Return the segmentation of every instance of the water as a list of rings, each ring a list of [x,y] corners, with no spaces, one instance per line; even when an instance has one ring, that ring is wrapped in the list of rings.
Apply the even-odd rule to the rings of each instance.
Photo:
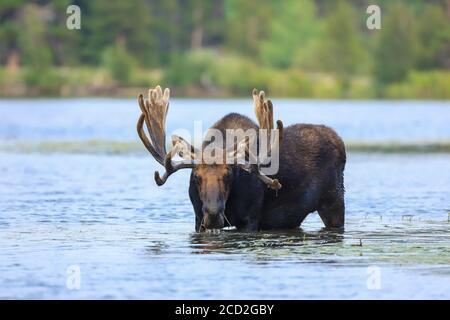
[[[319,101],[274,99],[275,109],[275,118],[281,118],[285,125],[301,122],[306,123],[319,123],[333,126],[345,140],[371,140],[438,141],[450,138],[450,102],[411,101],[407,102],[341,101]],[[63,99],[5,100],[0,100],[0,138],[22,140],[74,140],[87,139],[136,140],[135,124],[140,112],[136,99],[98,99]],[[250,98],[245,100],[199,100],[193,99],[183,100],[171,99],[167,123],[167,132],[182,128],[193,131],[195,121],[203,121],[204,131],[222,116],[230,112],[238,112],[254,118],[252,102]]]
[[[187,193],[189,171],[181,171],[171,177],[166,185],[157,188],[153,180],[153,171],[161,168],[146,154],[69,154],[58,151],[48,153],[37,150],[32,153],[0,151],[0,298],[94,298],[217,299],[274,298],[278,299],[343,298],[407,298],[450,299],[450,285],[450,154],[415,154],[349,153],[346,171],[346,230],[342,233],[324,231],[318,214],[310,215],[299,230],[245,234],[227,230],[218,235],[199,235],[194,232],[194,217]],[[131,100],[0,100],[0,137],[2,141],[82,140],[86,139],[135,140],[134,123],[137,113]],[[448,124],[450,103],[411,103],[411,112],[406,104],[354,102],[345,107],[343,103],[321,102],[315,110],[301,101],[303,114],[292,114],[288,122],[303,118],[333,124],[342,135],[352,140],[383,139],[445,140],[450,138]],[[80,290],[71,290],[66,286],[69,266],[79,266],[81,273]],[[186,121],[187,113],[171,112],[167,121],[177,123]],[[177,102],[180,111],[207,102],[190,100]],[[369,289],[374,271],[379,269],[381,289]],[[212,123],[216,114],[227,112],[210,108],[211,114],[204,112],[205,122]],[[241,101],[216,101],[219,107],[227,105],[244,108]],[[355,118],[363,119],[364,112],[367,116],[366,125],[357,124]],[[402,121],[403,129],[395,126]],[[189,114],[189,120],[199,115]],[[383,123],[380,109],[386,118]]]

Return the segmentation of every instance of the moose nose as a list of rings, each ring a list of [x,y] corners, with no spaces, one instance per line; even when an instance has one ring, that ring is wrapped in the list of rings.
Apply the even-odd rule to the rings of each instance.
[[[203,212],[204,214],[215,215],[220,214],[224,212],[225,207],[223,203],[218,203],[220,204],[210,205],[203,205]]]

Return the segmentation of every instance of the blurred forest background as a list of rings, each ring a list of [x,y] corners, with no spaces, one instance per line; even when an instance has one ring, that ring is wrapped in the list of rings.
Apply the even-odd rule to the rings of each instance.
[[[315,98],[357,98],[450,99],[450,0],[347,0],[285,0],[281,1],[259,0],[129,0],[125,1],[91,0],[45,0],[39,1],[1,0],[0,8],[0,96],[134,96],[145,88],[159,83],[172,88],[177,96],[248,97],[253,87],[268,90],[272,96]],[[369,15],[365,12],[369,4],[378,4],[381,9],[382,30],[369,30],[365,24]],[[67,6],[75,4],[81,8],[81,30],[68,30],[66,26]]]

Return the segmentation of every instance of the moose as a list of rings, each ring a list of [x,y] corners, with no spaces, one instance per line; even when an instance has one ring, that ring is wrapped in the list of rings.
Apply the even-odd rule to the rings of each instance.
[[[158,186],[164,185],[170,175],[181,169],[191,169],[189,195],[195,214],[195,231],[200,232],[234,226],[238,231],[249,232],[263,230],[286,229],[298,228],[309,213],[317,211],[326,228],[343,228],[345,211],[344,194],[344,172],[346,160],[345,144],[333,129],[323,125],[296,124],[283,128],[283,122],[278,120],[274,129],[272,101],[266,99],[264,91],[252,90],[254,108],[258,124],[242,114],[230,113],[219,120],[210,128],[224,133],[230,129],[251,129],[277,133],[274,139],[270,139],[269,152],[278,148],[279,171],[271,176],[264,174],[263,161],[249,164],[237,161],[233,163],[193,161],[201,151],[179,136],[172,136],[172,149],[167,153],[165,125],[169,104],[170,89],[166,88],[163,92],[160,86],[150,89],[146,100],[141,93],[138,98],[141,114],[137,123],[137,132],[144,145],[157,162],[164,166],[165,172],[162,176],[156,171],[154,177]],[[249,158],[249,141],[248,137],[243,141],[235,142],[234,156],[239,145],[244,146],[245,158]],[[205,139],[200,149],[206,149],[212,142]],[[175,155],[182,156],[183,160],[174,160]],[[149,138],[144,131],[144,122],[149,134]]]

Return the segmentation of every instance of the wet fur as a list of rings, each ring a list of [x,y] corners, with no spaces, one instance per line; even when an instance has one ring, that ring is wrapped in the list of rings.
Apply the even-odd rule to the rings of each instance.
[[[346,160],[345,146],[342,140],[331,128],[322,125],[296,124],[284,129],[283,138],[280,148],[280,166],[278,174],[272,177],[278,179],[282,185],[277,195],[273,190],[267,188],[256,176],[252,175],[237,167],[233,166],[228,199],[225,206],[225,215],[232,225],[243,231],[252,231],[272,229],[283,229],[298,228],[308,214],[317,211],[326,227],[343,227],[345,213],[343,176]],[[221,119],[211,127],[224,131],[228,129],[239,129],[259,128],[254,122],[245,116],[235,113],[231,113]],[[192,173],[191,175],[189,193],[196,217],[196,230],[199,231],[201,222],[203,218],[202,203],[198,194],[198,186]]]

